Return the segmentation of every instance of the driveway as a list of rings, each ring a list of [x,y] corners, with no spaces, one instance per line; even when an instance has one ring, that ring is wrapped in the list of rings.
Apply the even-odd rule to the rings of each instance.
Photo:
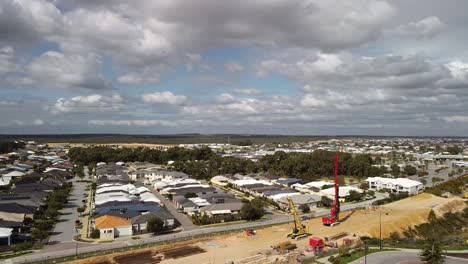
[[[399,251],[397,252],[382,252],[371,254],[367,256],[367,263],[372,264],[370,263],[388,264],[421,263],[417,252],[405,252]],[[457,259],[453,258],[446,258],[445,264],[464,264],[468,263],[468,260]],[[352,264],[364,264],[365,260],[364,257],[350,263]]]
[[[165,207],[179,222],[184,230],[193,230],[201,227],[194,225],[191,221],[185,214],[177,212],[176,208],[175,207],[172,202],[168,200],[162,195],[157,191],[153,189],[150,186],[150,188],[157,198],[161,200]]]
[[[75,221],[79,218],[77,208],[83,206],[82,200],[84,199],[83,194],[86,193],[85,190],[87,183],[85,182],[75,182],[73,179],[73,188],[72,192],[64,209],[60,211],[61,214],[59,220],[54,229],[53,234],[49,239],[49,244],[54,244],[58,243],[71,242],[75,234]]]

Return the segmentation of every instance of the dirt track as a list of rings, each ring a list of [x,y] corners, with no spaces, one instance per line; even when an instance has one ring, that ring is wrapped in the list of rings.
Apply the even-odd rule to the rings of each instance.
[[[345,219],[341,224],[331,228],[322,225],[320,217],[308,221],[312,235],[323,238],[343,232],[350,232],[358,235],[379,236],[380,211],[382,213],[382,236],[386,237],[393,232],[400,232],[408,226],[422,223],[426,221],[428,213],[432,209],[439,215],[449,211],[461,211],[466,205],[461,198],[452,198],[448,199],[436,197],[426,193],[366,211],[345,212],[340,215],[341,219]],[[201,250],[194,250],[193,255],[187,256],[172,256],[164,258],[160,263],[224,263],[228,260],[239,260],[254,255],[259,252],[269,250],[272,245],[287,240],[286,235],[292,226],[286,224],[258,230],[256,236],[247,238],[243,232],[213,238],[181,243],[175,243],[170,246],[171,250],[166,245],[165,248],[157,247],[150,248],[155,252],[172,251],[189,246],[198,246]],[[305,239],[295,242],[300,250],[304,250],[309,242]],[[100,257],[92,262],[85,260],[72,262],[78,264],[93,263],[105,260]],[[106,260],[111,260],[110,256]]]

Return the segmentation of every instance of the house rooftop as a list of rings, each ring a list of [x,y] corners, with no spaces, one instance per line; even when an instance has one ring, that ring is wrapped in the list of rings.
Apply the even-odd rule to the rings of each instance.
[[[112,228],[124,226],[129,226],[131,225],[131,221],[124,218],[110,215],[105,215],[95,219],[95,226],[98,228],[103,229],[108,228]]]

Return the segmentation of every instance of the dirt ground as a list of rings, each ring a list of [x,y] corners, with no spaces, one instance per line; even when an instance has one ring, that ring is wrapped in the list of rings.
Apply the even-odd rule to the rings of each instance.
[[[319,217],[306,222],[309,226],[313,236],[324,238],[344,232],[354,233],[359,236],[365,235],[378,237],[379,233],[380,211],[382,222],[382,233],[384,238],[393,232],[400,232],[407,227],[425,222],[429,212],[432,208],[438,215],[451,211],[461,211],[466,205],[463,199],[457,198],[443,198],[424,193],[416,196],[376,208],[368,210],[361,210],[353,212],[343,212],[340,216],[343,222],[333,227],[323,226]],[[257,236],[247,237],[243,232],[195,241],[191,241],[189,245],[203,249],[189,256],[183,257],[158,259],[155,263],[179,264],[186,263],[226,263],[231,260],[238,261],[269,250],[271,246],[287,240],[286,235],[290,230],[292,224],[286,224],[257,230]],[[72,262],[76,264],[95,263],[106,260],[110,262],[110,258],[104,259],[100,257],[92,262],[88,259]],[[294,241],[297,245],[299,250],[304,250],[308,244],[308,239]],[[156,253],[164,250],[154,246],[152,250]],[[170,247],[177,248],[179,243],[174,243]],[[187,246],[185,242],[181,247]]]

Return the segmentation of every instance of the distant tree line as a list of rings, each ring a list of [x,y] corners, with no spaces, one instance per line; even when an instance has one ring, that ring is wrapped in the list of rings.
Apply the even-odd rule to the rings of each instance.
[[[97,147],[85,148],[79,147],[71,148],[68,154],[71,161],[87,165],[90,164],[95,164],[99,162],[119,162],[117,161],[130,162],[143,161],[152,162],[158,164],[165,164],[170,161],[206,160],[215,155],[208,147],[189,149],[177,147],[171,148],[166,151],[141,147],[139,148],[112,148],[104,146],[95,146]]]
[[[95,164],[99,162],[114,162],[121,161],[126,162],[145,161],[160,164],[165,164],[169,161],[174,161],[170,169],[184,172],[198,179],[207,179],[216,175],[223,174],[248,173],[256,173],[260,172],[280,176],[294,177],[309,181],[326,176],[332,176],[334,172],[334,159],[336,152],[317,150],[311,153],[286,153],[280,150],[272,155],[265,155],[256,162],[246,159],[228,156],[223,157],[213,152],[207,147],[191,149],[176,147],[165,151],[146,148],[113,148],[98,146],[100,147],[84,148],[79,147],[70,149],[68,156],[74,163],[89,164]],[[373,166],[374,162],[369,154],[360,154],[340,153],[339,169],[340,175],[354,176],[358,178],[363,178],[371,176],[377,176],[385,173],[385,167]]]
[[[11,152],[17,149],[22,148],[26,145],[25,144],[24,142],[4,141],[2,142],[0,142],[0,153],[6,153]]]

